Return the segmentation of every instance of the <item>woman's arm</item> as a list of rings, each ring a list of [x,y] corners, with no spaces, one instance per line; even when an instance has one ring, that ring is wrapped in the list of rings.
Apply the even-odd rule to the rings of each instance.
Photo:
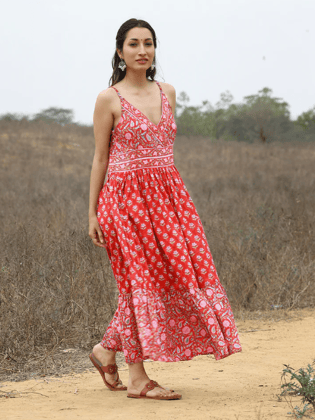
[[[95,152],[92,167],[90,181],[89,221],[89,236],[93,239],[93,243],[98,246],[104,247],[103,243],[104,243],[103,237],[97,218],[97,209],[99,193],[103,187],[109,160],[109,144],[111,132],[113,124],[112,101],[112,94],[110,91],[113,89],[109,89],[99,94],[96,101],[93,119],[94,126],[95,148]]]

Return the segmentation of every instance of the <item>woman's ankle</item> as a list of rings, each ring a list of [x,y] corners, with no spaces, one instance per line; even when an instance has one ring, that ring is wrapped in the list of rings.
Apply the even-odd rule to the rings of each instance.
[[[146,373],[145,375],[137,376],[130,376],[129,374],[128,386],[130,387],[137,388],[150,381],[150,380]]]
[[[140,385],[144,382],[148,382],[150,380],[144,368],[143,363],[144,362],[139,362],[141,363],[137,363],[128,365],[129,369],[129,385],[136,386]]]
[[[93,353],[97,359],[98,358],[102,362],[106,360],[106,364],[114,364],[115,362],[116,352],[114,351],[109,350],[105,348],[99,343],[100,344],[95,345],[93,349]]]

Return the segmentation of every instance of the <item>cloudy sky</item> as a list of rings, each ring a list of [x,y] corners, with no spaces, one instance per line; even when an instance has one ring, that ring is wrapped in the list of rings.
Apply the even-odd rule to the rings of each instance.
[[[190,98],[190,105],[199,105],[204,100],[208,100],[214,106],[220,99],[220,93],[228,91],[234,96],[233,103],[242,102],[244,96],[255,94],[264,87],[272,88],[273,94],[289,103],[292,119],[315,106],[315,28],[315,0],[159,0],[155,1],[133,0],[11,0],[1,3],[0,28],[0,115],[7,112],[32,114],[51,106],[74,109],[76,122],[91,123],[96,98],[99,92],[108,87],[108,81],[111,75],[111,60],[114,53],[116,33],[123,22],[130,18],[146,19],[155,29],[158,40],[157,54],[159,75],[156,79],[173,84],[178,94],[184,90]]]

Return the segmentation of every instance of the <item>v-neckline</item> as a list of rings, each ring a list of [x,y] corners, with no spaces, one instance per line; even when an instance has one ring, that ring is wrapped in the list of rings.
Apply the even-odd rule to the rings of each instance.
[[[122,96],[118,90],[118,89],[113,86],[112,86],[116,91],[119,95],[121,99],[122,99],[130,105],[133,109],[137,111],[151,124],[156,127],[160,127],[159,126],[161,123],[163,117],[164,111],[164,106],[163,102],[162,89],[158,86],[160,91],[161,103],[161,116],[159,121],[158,124],[153,123],[146,115],[132,104]],[[156,82],[157,86],[159,84]],[[116,128],[118,124],[117,124],[115,128]]]

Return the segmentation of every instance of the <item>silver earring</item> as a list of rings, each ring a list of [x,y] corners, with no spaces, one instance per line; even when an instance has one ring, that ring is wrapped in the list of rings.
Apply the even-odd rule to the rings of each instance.
[[[125,61],[121,58],[121,62],[120,60],[118,67],[123,71],[126,69],[126,65]]]
[[[152,72],[155,68],[157,66],[153,63],[152,62],[151,68]]]

